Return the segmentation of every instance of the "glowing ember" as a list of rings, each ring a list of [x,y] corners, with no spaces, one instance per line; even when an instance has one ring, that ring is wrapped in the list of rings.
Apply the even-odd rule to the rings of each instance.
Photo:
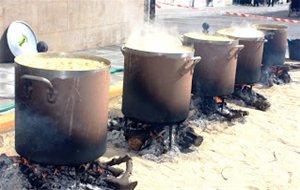
[[[222,103],[223,102],[222,98],[221,98],[217,96],[213,97],[213,98],[216,102],[217,103]]]

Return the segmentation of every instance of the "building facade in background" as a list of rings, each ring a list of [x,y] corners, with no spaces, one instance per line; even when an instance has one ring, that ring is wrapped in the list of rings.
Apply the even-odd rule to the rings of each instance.
[[[17,20],[22,20],[28,23],[32,28],[37,36],[38,40],[42,40],[48,43],[50,51],[72,51],[109,45],[116,44],[124,42],[124,39],[130,34],[130,29],[137,25],[142,23],[144,19],[144,0],[58,0],[0,0],[0,61],[1,62],[11,61],[11,57],[8,56],[7,47],[5,36],[5,32],[10,23]]]

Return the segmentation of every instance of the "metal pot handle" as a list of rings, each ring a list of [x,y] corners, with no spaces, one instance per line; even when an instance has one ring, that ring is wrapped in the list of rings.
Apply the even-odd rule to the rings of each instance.
[[[125,45],[122,45],[120,48],[121,51],[124,57],[125,54]]]
[[[258,46],[257,50],[258,49],[264,44],[268,42],[268,40],[266,39],[264,39],[259,42],[263,42]]]
[[[232,59],[232,58],[234,55],[236,59],[239,53],[244,47],[244,45],[237,45],[233,47],[229,50],[229,51],[227,59],[229,60]]]
[[[201,61],[202,58],[200,56],[196,56],[190,59],[194,62],[193,66],[194,66]]]
[[[192,75],[194,70],[195,65],[201,61],[201,57],[200,56],[196,56],[196,57],[189,58],[184,64],[180,72],[180,73],[182,76],[186,74],[189,70],[190,71]]]
[[[184,36],[182,35],[181,35],[178,37],[179,39],[183,44],[184,40]]]
[[[49,89],[48,90],[47,95],[47,99],[49,103],[55,103],[56,99],[56,93],[53,84],[46,78],[38,76],[30,75],[26,74],[21,76],[21,80],[29,80],[38,81],[43,83],[47,85]],[[32,89],[33,88],[29,86],[31,85],[27,85],[26,87],[27,97],[30,98]]]

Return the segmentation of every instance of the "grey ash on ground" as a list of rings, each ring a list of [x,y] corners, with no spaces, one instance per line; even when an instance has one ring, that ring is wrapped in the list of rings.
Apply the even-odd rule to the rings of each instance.
[[[9,157],[3,153],[0,157],[0,189],[29,190],[66,190],[64,189],[73,190],[91,190],[95,189],[108,190],[118,189],[125,190],[133,190],[136,186],[138,182],[129,182],[129,176],[132,171],[132,159],[128,156],[120,157],[112,160],[106,163],[100,163],[99,161],[95,161],[76,166],[63,166],[43,165],[29,162],[27,159],[20,157]],[[112,167],[113,165],[117,165],[122,163],[126,163],[126,171]]]

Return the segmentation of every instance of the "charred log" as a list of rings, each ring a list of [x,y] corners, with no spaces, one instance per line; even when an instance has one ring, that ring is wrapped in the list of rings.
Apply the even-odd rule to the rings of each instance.
[[[277,85],[290,83],[291,82],[291,78],[289,74],[289,71],[292,69],[297,69],[297,66],[290,65],[286,64],[283,65],[270,67],[263,67],[262,70],[262,74],[260,82],[264,85],[270,87],[274,85],[275,84]]]
[[[128,143],[130,149],[135,151],[139,151],[140,154],[148,154],[150,150],[156,157],[167,152],[174,146],[178,147],[181,151],[186,152],[192,145],[196,146],[200,146],[203,140],[203,137],[195,133],[192,128],[188,127],[188,123],[180,123],[171,125],[153,124],[147,124],[136,121],[126,118],[111,118],[108,127],[109,131],[119,130],[124,132],[125,139]],[[110,126],[115,125],[117,126]]]
[[[300,64],[296,64],[290,65],[292,64],[287,64],[288,67],[289,65],[289,69],[292,70],[300,70]]]
[[[194,130],[190,127],[188,127],[178,126],[182,128],[181,130],[177,130],[177,134],[176,136],[177,138],[175,139],[178,145],[179,144],[182,150],[183,149],[187,149],[191,146],[193,145],[195,146],[199,146],[201,145],[203,141],[203,137],[199,135],[196,134]]]
[[[132,159],[127,155],[123,156],[125,157],[120,157],[116,159],[113,159],[105,164],[111,166],[120,164],[124,162],[126,162],[126,170],[123,175],[119,178],[113,177],[114,176],[109,176],[104,180],[107,182],[111,185],[115,187],[120,190],[133,190],[137,185],[137,181],[131,182],[129,182],[129,178],[132,173],[133,164],[132,163]]]
[[[223,108],[218,110],[217,113],[222,116],[226,118],[228,122],[229,121],[230,122],[237,119],[242,118],[250,114],[249,113],[248,111],[238,110],[232,109],[228,107],[225,109]]]
[[[226,119],[226,121],[231,122],[234,120],[242,119],[249,114],[247,111],[240,110],[236,110],[229,107],[228,106],[226,102],[225,97],[210,97],[212,96],[201,97],[197,96],[199,97],[193,97],[194,106],[197,108],[200,113],[208,117],[209,118],[213,115],[218,115]],[[217,118],[213,117],[212,117],[213,118],[208,120],[214,120]]]
[[[235,87],[234,94],[233,92],[232,97],[236,99],[241,100],[247,105],[255,108],[262,111],[266,111],[271,105],[264,96],[260,94],[255,92],[252,90],[252,86],[248,86],[246,85],[244,86],[239,86]]]

